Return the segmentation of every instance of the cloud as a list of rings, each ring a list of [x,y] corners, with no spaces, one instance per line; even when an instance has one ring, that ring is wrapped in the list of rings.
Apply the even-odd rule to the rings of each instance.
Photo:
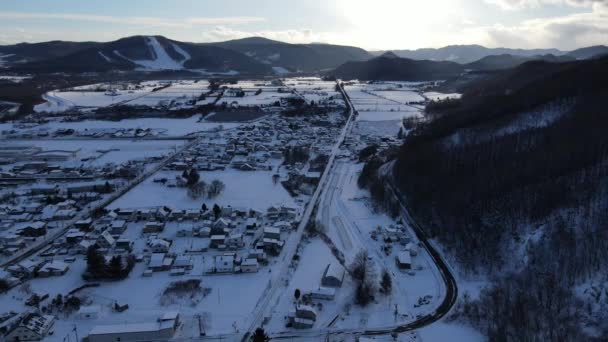
[[[260,17],[237,16],[233,17],[193,17],[174,19],[151,17],[127,17],[64,13],[40,13],[18,12],[0,12],[0,19],[9,20],[62,20],[95,22],[130,25],[149,26],[180,29],[184,29],[207,25],[239,25],[263,22],[267,19]]]
[[[283,30],[278,30],[246,31],[238,30],[225,26],[217,26],[212,29],[203,32],[201,37],[203,41],[209,42],[213,42],[244,38],[253,36],[262,37],[274,40],[291,43],[327,42],[328,40],[328,34],[315,32],[311,29],[306,28]]]
[[[598,44],[605,44],[608,40],[608,12],[605,7],[594,6],[591,12],[573,14],[557,17],[526,20],[516,25],[506,26],[499,24],[487,27],[479,27],[474,29],[482,38],[484,44],[492,46],[500,46],[530,48],[544,48],[555,47],[567,50]]]
[[[528,8],[536,8],[540,7],[544,5],[563,5],[575,7],[584,7],[603,6],[607,6],[608,0],[485,0],[485,2],[496,5],[503,9],[508,10],[520,10]]]

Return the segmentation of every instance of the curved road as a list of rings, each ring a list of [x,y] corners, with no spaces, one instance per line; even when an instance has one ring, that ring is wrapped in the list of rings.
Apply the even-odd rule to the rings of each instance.
[[[458,297],[458,288],[457,283],[449,267],[440,254],[428,240],[423,230],[410,214],[404,202],[403,196],[394,186],[391,178],[385,178],[385,187],[393,196],[401,208],[401,214],[405,222],[408,222],[422,246],[430,256],[437,267],[445,284],[446,291],[445,296],[442,301],[432,313],[425,315],[412,322],[400,325],[381,327],[373,329],[353,328],[355,329],[330,329],[332,328],[298,331],[296,332],[292,331],[274,334],[269,336],[274,340],[301,338],[320,340],[325,338],[330,335],[354,334],[371,336],[378,335],[387,335],[393,333],[403,333],[408,332],[428,326],[442,319],[451,309],[455,304]],[[354,120],[354,116],[355,110],[348,95],[341,85],[340,90],[344,96],[346,103],[351,114],[349,121]],[[313,207],[318,198],[314,196],[310,207]],[[316,194],[326,183],[320,182]],[[325,174],[331,167],[331,162],[327,167]],[[243,337],[243,341],[248,337],[248,333]],[[310,216],[305,217],[308,220]],[[344,137],[342,136],[340,142]]]
[[[432,245],[428,240],[423,230],[410,214],[403,200],[403,196],[394,186],[391,178],[385,180],[385,187],[399,204],[402,216],[416,234],[417,238],[433,260],[437,267],[445,284],[446,290],[445,296],[443,300],[433,313],[421,317],[413,322],[391,328],[375,329],[370,329],[362,331],[362,335],[382,335],[389,334],[394,332],[399,333],[407,332],[427,326],[436,322],[445,316],[455,304],[458,297],[458,288],[457,283],[449,267],[440,254]],[[345,95],[346,102],[351,112],[354,112],[354,108],[349,97],[341,86],[342,91]],[[339,330],[334,333],[340,333]]]

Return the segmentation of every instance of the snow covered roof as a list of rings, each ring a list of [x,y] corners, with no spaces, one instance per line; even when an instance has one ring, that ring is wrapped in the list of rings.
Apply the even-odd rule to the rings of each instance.
[[[151,323],[138,323],[124,324],[106,325],[96,326],[89,332],[89,336],[93,335],[116,334],[125,333],[148,332],[154,332],[160,330],[161,326],[159,323],[153,322],[155,323],[149,322]]]
[[[411,264],[411,256],[409,251],[402,251],[404,252],[400,252],[397,257],[399,263],[402,264]]]
[[[341,281],[344,278],[345,272],[344,268],[340,265],[336,264],[328,264],[328,265],[324,274],[324,277],[331,277],[337,279]]]

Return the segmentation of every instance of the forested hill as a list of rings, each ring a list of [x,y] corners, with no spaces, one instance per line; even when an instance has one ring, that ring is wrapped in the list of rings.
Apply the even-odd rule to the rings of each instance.
[[[458,101],[431,104],[427,109],[433,120],[413,132],[400,151],[393,171],[397,184],[403,192],[414,215],[427,229],[430,234],[443,244],[465,270],[497,279],[478,299],[461,304],[457,316],[484,331],[492,341],[562,341],[605,340],[608,336],[608,265],[608,106],[608,58],[564,63],[529,62],[476,85]]]

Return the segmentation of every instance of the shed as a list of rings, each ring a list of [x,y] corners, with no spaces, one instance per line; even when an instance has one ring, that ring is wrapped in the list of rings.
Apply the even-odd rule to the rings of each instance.
[[[332,264],[328,264],[323,274],[321,282],[322,285],[328,287],[341,287],[344,279],[345,273],[344,268],[340,265]]]

